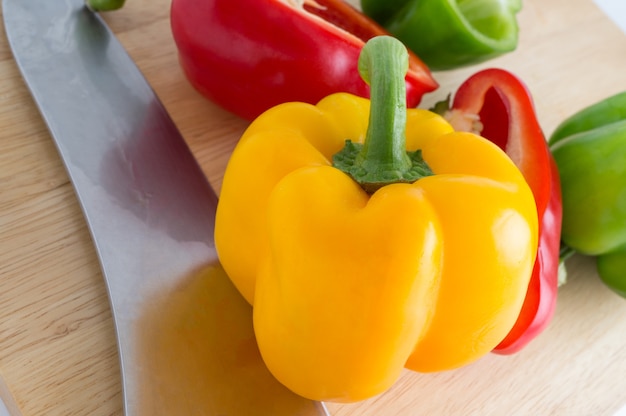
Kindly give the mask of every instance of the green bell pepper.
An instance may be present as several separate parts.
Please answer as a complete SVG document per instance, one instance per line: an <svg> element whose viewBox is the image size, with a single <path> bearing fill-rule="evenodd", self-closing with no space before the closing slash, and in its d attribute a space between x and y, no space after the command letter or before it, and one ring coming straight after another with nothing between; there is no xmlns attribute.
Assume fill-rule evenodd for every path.
<svg viewBox="0 0 626 416"><path fill-rule="evenodd" d="M561 140L578 133L589 131L602 126L622 121L626 119L626 91L625 91L604 99L581 110L560 123L552 134L549 140L550 144L552 145Z"/></svg>
<svg viewBox="0 0 626 416"><path fill-rule="evenodd" d="M563 207L562 240L563 244L582 254L597 256L597 267L599 276L609 287L626 298L626 91L599 102L584 109L562 122L550 137L550 148L559 169L561 179Z"/></svg>
<svg viewBox="0 0 626 416"><path fill-rule="evenodd" d="M483 62L516 49L518 41L518 27L516 17L522 6L521 0L361 0L361 7L364 13L383 26L423 60L431 70L446 70Z"/></svg>

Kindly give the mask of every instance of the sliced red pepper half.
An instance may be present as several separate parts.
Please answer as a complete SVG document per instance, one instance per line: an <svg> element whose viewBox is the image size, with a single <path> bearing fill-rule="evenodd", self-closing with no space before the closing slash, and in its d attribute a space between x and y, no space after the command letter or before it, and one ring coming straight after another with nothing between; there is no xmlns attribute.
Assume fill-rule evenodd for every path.
<svg viewBox="0 0 626 416"><path fill-rule="evenodd" d="M446 115L456 130L472 131L480 134L503 149L522 172L535 197L539 222L539 240L537 256L525 300L517 321L510 332L492 352L503 354L511 354L517 352L544 330L551 320L555 309L557 294L562 207L559 175L536 115L531 95L525 84L516 76L505 70L493 68L480 71L469 78L461 85L455 95L451 108Z"/></svg>
<svg viewBox="0 0 626 416"><path fill-rule="evenodd" d="M357 68L358 56L365 42L375 36L389 34L382 27L353 7L341 0L173 0L171 6L171 28L179 53L179 60L185 74L195 89L225 109L249 120L256 118L260 113L280 103L294 101L315 103L331 93L346 92L369 98L369 88L359 75ZM409 70L406 77L408 107L418 106L423 94L435 90L438 86L426 65L414 54L410 53Z"/></svg>

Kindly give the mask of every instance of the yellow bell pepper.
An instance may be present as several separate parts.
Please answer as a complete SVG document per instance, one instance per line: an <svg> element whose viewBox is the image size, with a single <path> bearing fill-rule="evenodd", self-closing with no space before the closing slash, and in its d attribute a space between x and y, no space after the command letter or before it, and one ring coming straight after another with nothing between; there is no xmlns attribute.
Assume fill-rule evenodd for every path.
<svg viewBox="0 0 626 416"><path fill-rule="evenodd" d="M404 368L427 372L458 368L488 353L505 337L517 319L525 296L537 248L537 216L533 195L520 172L505 153L489 141L471 133L457 132L441 117L427 110L405 108L402 71L406 71L406 49L394 38L378 37L365 44L359 63L363 78L371 85L371 101L348 94L334 94L313 105L289 102L266 111L249 126L232 154L223 181L215 228L216 245L221 263L239 291L253 306L254 329L263 359L275 377L294 392L314 400L351 402L374 396L392 386Z"/></svg>

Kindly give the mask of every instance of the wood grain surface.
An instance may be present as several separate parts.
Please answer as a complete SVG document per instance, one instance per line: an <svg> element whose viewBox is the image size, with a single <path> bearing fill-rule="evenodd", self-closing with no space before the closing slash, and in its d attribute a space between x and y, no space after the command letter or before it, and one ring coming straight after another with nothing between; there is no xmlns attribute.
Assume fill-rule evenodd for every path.
<svg viewBox="0 0 626 416"><path fill-rule="evenodd" d="M106 290L88 230L60 158L12 58L3 29L0 38L0 375L4 378L0 397L9 397L24 416L122 415L119 365L114 331ZM568 261L569 281L560 291L555 320L541 336L515 356L490 355L462 369L436 374L404 373L396 385L385 394L359 404L328 404L332 416L405 415L611 415L626 402L626 302L609 291L597 278L593 259L577 256ZM513 53L479 66L434 75L442 87L423 101L424 108L453 91L470 74L486 66L504 67L524 78L534 97L538 116L546 134L551 132L559 121L580 108L626 88L626 36L589 0L527 0L519 17L521 31L519 48ZM104 16L166 106L194 152L218 193L227 159L247 123L201 97L189 85L180 70L169 25L169 2L165 0L129 0L123 9Z"/></svg>

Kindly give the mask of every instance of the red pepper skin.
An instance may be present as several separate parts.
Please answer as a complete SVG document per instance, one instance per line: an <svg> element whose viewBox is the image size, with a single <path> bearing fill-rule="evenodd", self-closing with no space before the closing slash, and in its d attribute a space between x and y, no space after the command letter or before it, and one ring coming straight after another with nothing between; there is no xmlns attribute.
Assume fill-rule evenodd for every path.
<svg viewBox="0 0 626 416"><path fill-rule="evenodd" d="M504 70L491 68L481 71L468 78L458 89L452 105L452 110L458 110L460 114L478 114L483 128L480 135L499 145L509 156L518 167L526 179L534 195L540 220L538 253L526 297L517 321L509 333L493 351L500 354L511 354L517 352L544 330L551 320L556 306L562 210L560 180L556 164L550 152L544 135L535 114L531 95L523 82L514 75Z"/></svg>
<svg viewBox="0 0 626 416"><path fill-rule="evenodd" d="M366 40L377 35L388 34L382 27L342 0L328 0L304 1L304 6L294 6L287 0L173 0L171 6L171 28L179 53L179 61L188 79L195 89L225 109L250 121L269 108L284 102L301 101L314 104L331 93L346 92L369 98L369 88L361 78L357 69L358 56ZM417 107L423 94L435 90L438 86L427 67L418 57L411 53L410 68L406 78L408 107ZM315 2L323 8L314 7Z"/></svg>
<svg viewBox="0 0 626 416"><path fill-rule="evenodd" d="M515 325L506 337L493 351L503 355L516 353L544 330L551 320L556 306L560 247L556 242L560 242L560 235L562 216L562 209L560 181L555 160L550 153L550 182L552 187L548 204L541 221L537 257L522 310Z"/></svg>

